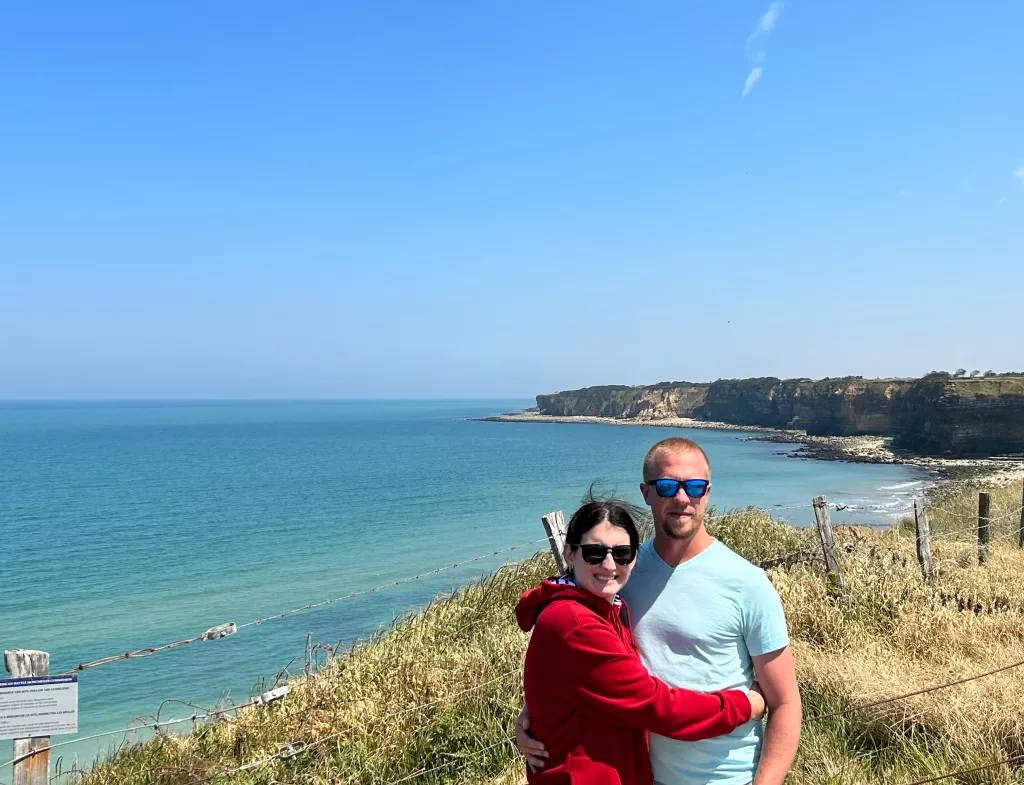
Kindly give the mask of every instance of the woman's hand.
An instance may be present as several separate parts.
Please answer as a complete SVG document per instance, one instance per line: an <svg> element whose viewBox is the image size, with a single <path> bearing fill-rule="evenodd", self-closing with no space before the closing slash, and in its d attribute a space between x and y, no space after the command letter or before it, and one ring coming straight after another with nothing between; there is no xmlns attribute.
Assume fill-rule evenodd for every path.
<svg viewBox="0 0 1024 785"><path fill-rule="evenodd" d="M766 705L764 697L756 680L747 692L747 696L751 706L751 720L760 721L764 716L766 709Z"/></svg>

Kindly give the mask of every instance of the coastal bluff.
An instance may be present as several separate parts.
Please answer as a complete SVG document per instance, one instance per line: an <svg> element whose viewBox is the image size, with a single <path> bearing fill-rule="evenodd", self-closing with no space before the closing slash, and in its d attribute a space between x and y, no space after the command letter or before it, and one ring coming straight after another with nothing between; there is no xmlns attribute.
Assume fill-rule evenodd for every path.
<svg viewBox="0 0 1024 785"><path fill-rule="evenodd" d="M955 377L941 372L918 379L869 379L854 377L815 380L766 378L718 380L710 383L668 382L645 386L597 386L536 396L538 411L543 415L564 417L583 416L652 421L674 417L744 426L802 430L814 436L892 436L894 446L931 456L982 457L1024 453L1024 376Z"/></svg>

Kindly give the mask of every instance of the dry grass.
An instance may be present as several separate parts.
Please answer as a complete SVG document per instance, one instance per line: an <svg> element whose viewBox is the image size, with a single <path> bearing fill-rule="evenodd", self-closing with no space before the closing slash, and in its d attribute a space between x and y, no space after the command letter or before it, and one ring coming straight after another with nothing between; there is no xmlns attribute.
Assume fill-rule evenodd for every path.
<svg viewBox="0 0 1024 785"><path fill-rule="evenodd" d="M510 611L521 592L554 570L550 557L542 555L522 564L505 566L485 582L468 587L454 597L440 598L423 611L332 661L320 673L292 681L289 697L261 709L241 711L235 721L210 725L187 738L171 736L140 745L97 768L86 780L90 785L136 783L182 785L275 753L282 743L306 741L308 751L288 762L276 762L231 778L236 783L384 783L443 765L436 775L421 776L416 782L488 781L514 759L507 740L520 705L522 660L528 640L512 622ZM477 750L496 745L482 755Z"/></svg>
<svg viewBox="0 0 1024 785"><path fill-rule="evenodd" d="M1024 667L935 692L864 709L860 705L1024 660L1024 555L1009 536L994 542L988 565L976 566L976 546L970 539L977 504L973 489L962 487L936 498L935 530L963 535L935 539L936 581L924 584L905 528L886 533L845 527L836 529L845 581L842 592L831 590L822 572L814 533L773 522L766 513L751 509L726 514L712 523L716 535L755 562L791 555L769 571L786 607L808 722L790 781L797 785L855 785L882 782L903 783L1024 753ZM235 721L208 725L188 737L168 737L139 745L96 767L84 781L89 785L185 785L274 753L281 743L302 740L313 746L288 762L277 761L230 777L237 784L350 783L377 785L403 780L422 785L445 783L522 783L522 766L507 739L520 706L520 670L527 639L514 624L511 611L519 593L552 571L551 558L541 555L525 563L504 568L487 581L444 599L332 662L318 674L293 681L290 697L269 706L241 712ZM962 783L1024 783L1024 769L1000 766L958 779ZM994 492L993 511L1019 507L1019 488Z"/></svg>

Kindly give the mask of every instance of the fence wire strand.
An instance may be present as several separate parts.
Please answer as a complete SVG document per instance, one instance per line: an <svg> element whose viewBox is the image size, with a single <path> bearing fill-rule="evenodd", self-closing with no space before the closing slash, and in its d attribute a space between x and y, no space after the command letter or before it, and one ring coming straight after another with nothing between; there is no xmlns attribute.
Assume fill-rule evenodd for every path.
<svg viewBox="0 0 1024 785"><path fill-rule="evenodd" d="M128 734L145 730L157 730L164 727L189 722L197 722L212 717L219 717L225 714L253 706L263 704L258 700L252 700L240 705L199 712L187 717L164 720L160 720L150 723L144 721L126 728L80 737L67 741L49 744L49 746L32 751L14 759L0 763L0 769L20 762L43 752L47 752L57 748L103 737L121 734Z"/></svg>
<svg viewBox="0 0 1024 785"><path fill-rule="evenodd" d="M252 627L299 613L415 581L491 557L547 541L545 536L401 579L326 600L305 605L236 626L236 630ZM257 705L261 701L255 700L241 705L200 712L187 717L141 724L58 743L0 764L4 768L43 752L87 740L150 729L155 730L172 725L203 720ZM810 723L869 709L960 685L1024 666L1023 659L985 672L835 711L816 715L804 721ZM284 761L330 742L352 731L357 726L351 725L344 729L309 742L297 740L279 746L276 753L193 781L190 785L201 785L215 779L258 768L278 760ZM154 647L142 648L80 664L65 673L69 674L126 659L148 657L159 652L208 639L205 634ZM954 530L931 534L933 540L974 544L970 537L978 532L970 510L920 506L930 516L939 515L970 519L963 531ZM480 690L522 671L516 668L479 684L429 702L388 714L370 721L371 725L428 708ZM511 736L475 751L463 754L453 753L453 759L429 769L421 769L385 785L397 785L444 769L514 741ZM980 766L914 781L904 785L926 785L995 767L1024 761L1024 754L1018 754ZM820 549L814 544L760 562L762 569L786 564L801 557L818 555ZM989 526L1012 518L1016 520L1024 510L1024 505L1014 510L988 519ZM805 509L812 505L801 504L764 508L769 515L782 510ZM989 539L988 545L1020 536L1018 530ZM70 768L56 777L83 771ZM956 559L943 559L943 564Z"/></svg>
<svg viewBox="0 0 1024 785"><path fill-rule="evenodd" d="M484 554L401 579L319 602L309 604L236 626L236 631L289 616L297 613L332 604L403 584L415 581L504 553L513 551L546 541L546 536L523 543L503 548ZM59 675L67 675L123 660L148 657L162 651L208 639L205 634L154 647L148 647L100 658L86 663L82 663Z"/></svg>
<svg viewBox="0 0 1024 785"><path fill-rule="evenodd" d="M258 768L278 760L286 760L304 753L316 747L321 746L351 731L356 726L349 726L344 729L307 743L301 740L296 740L279 746L276 753L230 769L220 771L192 781L187 785L204 785L215 779ZM372 720L369 724L375 724L399 716L405 715L449 701L467 694L475 692L500 681L514 674L521 674L522 670L518 668L503 673L484 682L423 704L401 710ZM507 739L482 750L482 752L507 742ZM419 776L430 772L426 771L408 777Z"/></svg>
<svg viewBox="0 0 1024 785"><path fill-rule="evenodd" d="M973 768L961 770L941 775L906 783L905 785L926 785L946 779L957 777L995 767L1001 765L1007 765L1018 762L1024 762L1024 753L1004 758L1004 759Z"/></svg>
<svg viewBox="0 0 1024 785"><path fill-rule="evenodd" d="M487 746L472 753L460 756L448 762L429 769L419 771L399 779L391 781L385 785L397 785L425 775L437 772L468 759L476 757L495 748L511 742L514 746L514 737L506 737L505 739Z"/></svg>
<svg viewBox="0 0 1024 785"><path fill-rule="evenodd" d="M924 694L959 685L1010 670L1024 665L1024 659L983 673L978 674L906 693L828 713L817 715L804 721L806 723L815 722L834 717L879 706L911 697Z"/></svg>

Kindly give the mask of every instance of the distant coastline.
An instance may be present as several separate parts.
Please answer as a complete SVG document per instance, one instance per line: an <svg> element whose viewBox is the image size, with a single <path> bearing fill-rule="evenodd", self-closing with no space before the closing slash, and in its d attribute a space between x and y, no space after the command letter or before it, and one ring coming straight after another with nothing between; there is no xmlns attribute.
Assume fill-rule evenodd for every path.
<svg viewBox="0 0 1024 785"><path fill-rule="evenodd" d="M534 409L478 418L482 422L550 424L589 424L680 428L685 429L755 432L763 435L750 437L751 441L800 445L799 449L786 454L790 457L820 460L878 464L902 464L920 467L934 472L940 480L962 479L984 475L990 484L1003 485L1024 480L1024 460L993 458L947 458L923 456L893 447L891 436L815 436L800 430L735 424L682 417L656 418L546 415Z"/></svg>
<svg viewBox="0 0 1024 785"><path fill-rule="evenodd" d="M710 382L675 381L646 385L603 385L536 395L536 412L554 417L596 417L627 421L649 421L691 428L703 423L774 429L791 433L791 439L803 443L808 453L846 453L845 459L879 462L905 461L912 456L952 459L1024 458L1024 375L987 373L983 376L966 377L959 370L956 375L937 371L920 378L869 379L858 376L817 379L780 379L775 377L720 379ZM815 437L878 437L889 441L871 441L851 447L848 443L802 439L800 433Z"/></svg>

